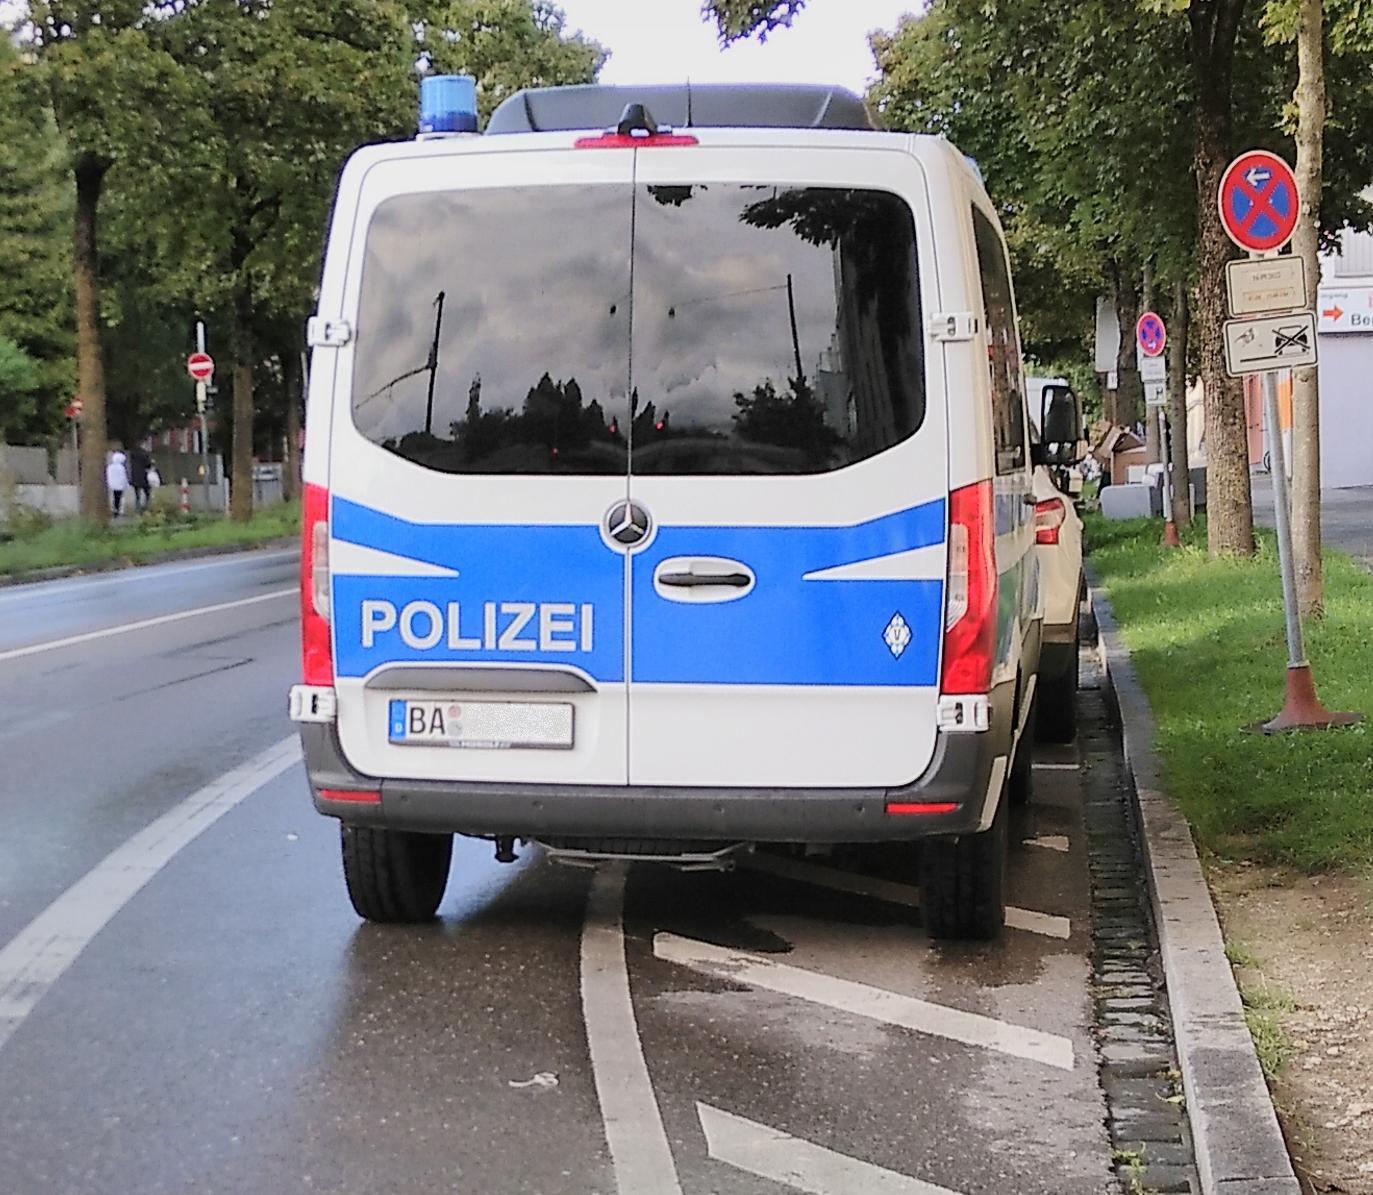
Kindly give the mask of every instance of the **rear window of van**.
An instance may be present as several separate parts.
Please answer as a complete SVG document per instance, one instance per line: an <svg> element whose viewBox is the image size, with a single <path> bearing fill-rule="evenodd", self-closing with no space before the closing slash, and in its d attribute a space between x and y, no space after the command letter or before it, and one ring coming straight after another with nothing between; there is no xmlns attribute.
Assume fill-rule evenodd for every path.
<svg viewBox="0 0 1373 1195"><path fill-rule="evenodd" d="M890 448L918 430L925 413L923 342L914 225L909 207L895 194L872 190L706 183L687 186L558 186L407 195L383 203L371 221L365 246L352 394L353 421L361 433L382 447L426 468L465 473L799 474L832 471Z"/></svg>

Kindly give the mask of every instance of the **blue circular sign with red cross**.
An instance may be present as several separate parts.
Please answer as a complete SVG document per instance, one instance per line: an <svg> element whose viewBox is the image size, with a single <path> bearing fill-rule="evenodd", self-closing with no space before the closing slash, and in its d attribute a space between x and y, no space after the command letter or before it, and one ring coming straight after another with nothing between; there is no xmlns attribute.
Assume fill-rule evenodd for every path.
<svg viewBox="0 0 1373 1195"><path fill-rule="evenodd" d="M1300 200L1295 176L1290 166L1275 154L1260 149L1241 154L1226 169L1219 184L1218 199L1221 221L1228 236L1242 248L1254 252L1272 252L1281 249L1293 236L1299 217Z"/></svg>
<svg viewBox="0 0 1373 1195"><path fill-rule="evenodd" d="M1156 357L1162 354L1166 343L1166 330L1164 322L1156 313L1149 311L1139 317L1136 327L1137 342L1140 350L1146 357Z"/></svg>

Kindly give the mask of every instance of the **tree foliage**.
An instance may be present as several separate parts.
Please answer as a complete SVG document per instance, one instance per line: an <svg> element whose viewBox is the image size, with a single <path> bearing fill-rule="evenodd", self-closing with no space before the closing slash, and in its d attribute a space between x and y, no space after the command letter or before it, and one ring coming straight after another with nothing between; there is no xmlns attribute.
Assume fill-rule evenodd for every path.
<svg viewBox="0 0 1373 1195"><path fill-rule="evenodd" d="M8 390L0 403L0 436L21 443L44 438L59 428L63 408L74 392L74 365L71 323L71 273L69 260L71 204L63 156L53 116L36 71L24 61L7 39L0 39L0 279L0 336L31 364L33 386Z"/></svg>

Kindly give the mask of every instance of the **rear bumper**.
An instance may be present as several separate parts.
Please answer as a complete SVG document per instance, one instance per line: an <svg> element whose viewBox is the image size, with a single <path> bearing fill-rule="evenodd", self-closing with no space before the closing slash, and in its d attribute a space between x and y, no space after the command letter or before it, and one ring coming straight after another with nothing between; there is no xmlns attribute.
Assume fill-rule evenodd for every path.
<svg viewBox="0 0 1373 1195"><path fill-rule="evenodd" d="M352 824L417 831L539 838L608 838L811 843L905 840L973 832L990 824L1011 750L1013 686L1002 685L992 699L992 729L978 733L939 733L933 758L922 776L900 788L791 789L652 787L482 783L375 779L354 772L341 753L334 723L304 723L299 728L316 810ZM324 789L380 791L380 802L332 801L319 795ZM948 812L892 815L885 810L891 802L953 805Z"/></svg>

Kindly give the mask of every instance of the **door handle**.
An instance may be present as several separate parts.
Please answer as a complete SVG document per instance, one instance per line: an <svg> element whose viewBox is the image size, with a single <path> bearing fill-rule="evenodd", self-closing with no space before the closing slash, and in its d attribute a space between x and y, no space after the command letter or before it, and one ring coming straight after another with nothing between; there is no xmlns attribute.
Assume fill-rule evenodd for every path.
<svg viewBox="0 0 1373 1195"><path fill-rule="evenodd" d="M717 604L739 600L752 593L756 584L756 577L752 569L743 562L725 557L703 556L676 556L658 562L653 574L653 587L657 595L667 601L690 604Z"/></svg>
<svg viewBox="0 0 1373 1195"><path fill-rule="evenodd" d="M715 574L707 574L688 572L659 573L656 579L660 585L679 587L725 586L736 588L744 588L751 584L752 579L749 575L739 572Z"/></svg>

